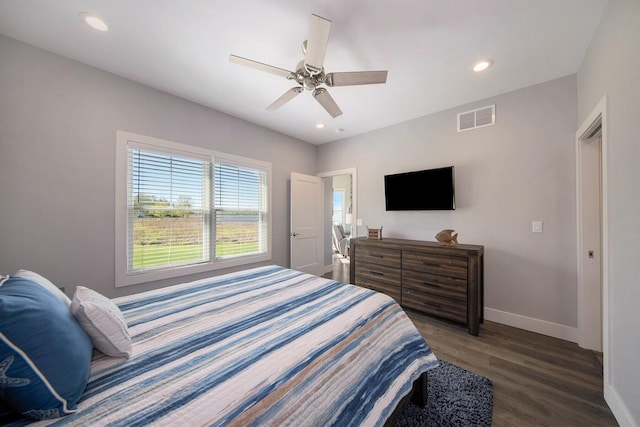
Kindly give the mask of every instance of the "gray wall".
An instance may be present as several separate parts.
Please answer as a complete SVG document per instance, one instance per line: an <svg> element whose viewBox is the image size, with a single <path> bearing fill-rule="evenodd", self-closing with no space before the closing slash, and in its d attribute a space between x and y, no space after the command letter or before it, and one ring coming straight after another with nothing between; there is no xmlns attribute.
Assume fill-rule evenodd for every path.
<svg viewBox="0 0 640 427"><path fill-rule="evenodd" d="M336 170L356 166L358 175L357 188L358 215L364 224L375 228L383 226L383 237L391 237L432 240L437 232L446 228L458 230L460 243L485 245L485 306L489 308L487 317L498 318L509 317L513 324L532 322L544 328L551 322L554 335L575 335L577 320L575 176L574 138L576 118L576 79L574 75L413 120L377 131L319 147L318 170ZM386 212L384 205L384 174L455 165L457 210L453 211L409 212ZM496 103L496 126L456 133L457 113ZM543 234L531 233L533 219L544 221Z"/></svg>
<svg viewBox="0 0 640 427"><path fill-rule="evenodd" d="M638 188L640 181L640 134L638 130L638 120L640 113L640 2L636 0L616 0L610 2L578 73L578 125L582 124L603 96L607 95L608 109L608 171L609 293L609 348L610 384L605 386L605 396L621 424L640 425L640 370L637 365L640 352L640 334L638 330L638 305L640 301L640 192Z"/></svg>
<svg viewBox="0 0 640 427"><path fill-rule="evenodd" d="M148 284L115 289L114 245L115 149L117 129L272 162L273 166L273 263L289 266L289 192L291 171L315 174L316 147L170 95L5 37L0 35L0 253L0 274L10 274L21 268L30 269L46 276L72 295L76 285L88 286L110 297L147 290Z"/></svg>

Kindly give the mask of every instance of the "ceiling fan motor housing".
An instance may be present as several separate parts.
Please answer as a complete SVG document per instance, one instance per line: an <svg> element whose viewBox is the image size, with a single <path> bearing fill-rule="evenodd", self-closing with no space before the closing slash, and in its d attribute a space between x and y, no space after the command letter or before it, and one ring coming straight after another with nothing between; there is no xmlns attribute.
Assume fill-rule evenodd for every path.
<svg viewBox="0 0 640 427"><path fill-rule="evenodd" d="M325 83L326 79L326 76L322 68L318 73L310 73L308 67L302 60L297 67L297 71L293 74L292 78L305 89L310 91L315 89L319 85Z"/></svg>

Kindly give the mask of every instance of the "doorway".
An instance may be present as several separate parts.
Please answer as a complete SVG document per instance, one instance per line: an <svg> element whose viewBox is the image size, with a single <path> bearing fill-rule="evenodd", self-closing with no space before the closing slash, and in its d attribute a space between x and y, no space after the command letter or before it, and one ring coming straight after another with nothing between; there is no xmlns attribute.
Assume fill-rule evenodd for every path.
<svg viewBox="0 0 640 427"><path fill-rule="evenodd" d="M317 175L322 178L323 186L323 203L324 251L324 276L344 282L349 282L349 240L357 235L358 231L356 221L357 216L356 173L355 167L354 168L325 172Z"/></svg>
<svg viewBox="0 0 640 427"><path fill-rule="evenodd" d="M607 145L606 98L603 98L576 133L576 168L577 246L578 306L578 343L581 347L603 352L604 379L608 382L608 270L607 219Z"/></svg>

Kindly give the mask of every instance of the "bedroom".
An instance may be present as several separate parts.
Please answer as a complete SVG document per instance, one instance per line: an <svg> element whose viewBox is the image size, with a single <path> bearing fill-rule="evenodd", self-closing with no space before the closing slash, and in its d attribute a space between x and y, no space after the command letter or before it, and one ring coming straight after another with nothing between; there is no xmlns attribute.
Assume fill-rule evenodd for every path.
<svg viewBox="0 0 640 427"><path fill-rule="evenodd" d="M451 226L460 232L462 242L483 244L487 251L485 306L508 321L517 319L551 328L551 334L575 341L577 313L575 182L575 132L606 94L608 98L609 130L609 328L609 384L605 385L605 397L621 424L637 425L640 374L633 356L640 353L640 341L634 327L635 302L640 300L637 287L639 222L635 214L640 206L636 189L638 146L633 125L638 114L640 93L635 77L639 56L637 1L610 1L579 68L573 74L445 110L337 142L316 146L37 48L3 35L0 39L0 150L0 194L4 203L0 233L0 273L6 274L23 267L44 273L56 283L87 284L110 298L148 290L158 286L146 284L125 288L114 288L114 241L115 133L119 129L194 145L209 145L217 150L273 163L273 263L286 266L289 261L288 182L291 171L312 174L355 167L358 174L358 215L366 225L384 225L385 235L430 240L438 230ZM408 170L443 163L455 163L459 190L459 207L454 214L388 216L381 208L381 173ZM459 134L454 131L456 114L490 104L497 105L497 126ZM544 220L544 232L539 235L530 233L532 220ZM389 140L402 145L403 151L388 147Z"/></svg>

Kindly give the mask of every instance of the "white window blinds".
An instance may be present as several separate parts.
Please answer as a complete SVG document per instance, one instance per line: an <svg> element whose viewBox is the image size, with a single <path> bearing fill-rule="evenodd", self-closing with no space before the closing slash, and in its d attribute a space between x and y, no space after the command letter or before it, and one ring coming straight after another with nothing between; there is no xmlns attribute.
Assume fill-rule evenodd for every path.
<svg viewBox="0 0 640 427"><path fill-rule="evenodd" d="M211 257L210 233L210 214L211 210L210 197L210 160L145 150L130 146L128 150L127 251L128 272L134 272L209 262Z"/></svg>
<svg viewBox="0 0 640 427"><path fill-rule="evenodd" d="M216 161L214 169L215 219L215 243L216 259L222 259L240 256L266 253L268 244L268 230L267 199L268 179L267 172L258 168L244 166L225 161Z"/></svg>

